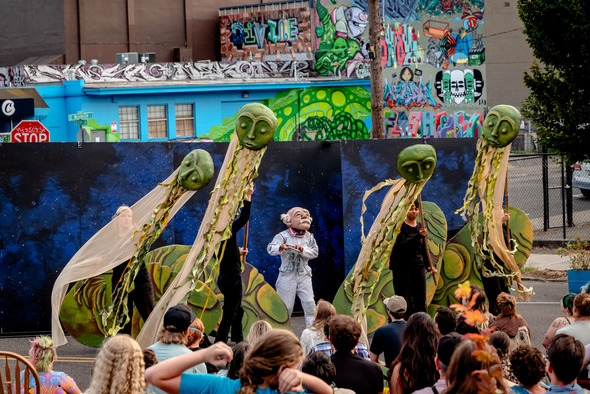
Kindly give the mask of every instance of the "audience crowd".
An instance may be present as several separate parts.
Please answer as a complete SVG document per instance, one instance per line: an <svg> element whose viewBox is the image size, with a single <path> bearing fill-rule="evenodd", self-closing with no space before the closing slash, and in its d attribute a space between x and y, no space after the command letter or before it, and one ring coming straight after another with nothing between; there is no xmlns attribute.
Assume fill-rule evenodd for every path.
<svg viewBox="0 0 590 394"><path fill-rule="evenodd" d="M291 392L356 394L521 393L539 394L544 392L585 393L588 388L588 364L590 348L590 294L567 294L562 300L563 317L555 319L548 330L543 343L547 355L531 345L529 325L516 311L516 299L511 295L502 292L496 299L498 316L489 313L486 297L481 287L467 284L454 294L461 304L437 308L433 318L425 312L413 313L406 322L407 304L402 296L389 297L383 301L390 321L370 335L371 343L358 342L362 336L361 325L350 316L337 314L333 305L321 299L317 304L314 322L298 338L289 331L273 328L267 322L259 321L252 325L245 341L233 344L233 348L222 342L210 344L202 321L185 305L172 306L166 313L156 343L142 350L136 341L126 334L119 334L105 341L93 365L90 385L85 394L196 393L269 394ZM31 342L30 359L41 377L41 393L81 393L73 379L64 373L51 370L57 353L50 338L40 337Z"/></svg>

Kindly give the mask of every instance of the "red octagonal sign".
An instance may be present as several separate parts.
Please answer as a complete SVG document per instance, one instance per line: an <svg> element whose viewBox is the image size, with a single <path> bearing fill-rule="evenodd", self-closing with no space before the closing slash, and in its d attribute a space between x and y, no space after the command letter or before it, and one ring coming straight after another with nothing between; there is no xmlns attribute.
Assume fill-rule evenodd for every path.
<svg viewBox="0 0 590 394"><path fill-rule="evenodd" d="M50 142L50 133L40 121L32 120L22 120L11 132L11 142L15 143L36 142Z"/></svg>

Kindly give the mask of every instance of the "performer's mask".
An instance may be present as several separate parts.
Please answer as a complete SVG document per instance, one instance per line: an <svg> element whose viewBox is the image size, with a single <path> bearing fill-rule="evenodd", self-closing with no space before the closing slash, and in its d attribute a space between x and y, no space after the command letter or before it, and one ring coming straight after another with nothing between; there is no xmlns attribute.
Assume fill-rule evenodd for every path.
<svg viewBox="0 0 590 394"><path fill-rule="evenodd" d="M281 217L283 221L287 226L296 230L307 230L310 228L312 221L309 211L303 208L299 207L292 207L287 213L282 215Z"/></svg>

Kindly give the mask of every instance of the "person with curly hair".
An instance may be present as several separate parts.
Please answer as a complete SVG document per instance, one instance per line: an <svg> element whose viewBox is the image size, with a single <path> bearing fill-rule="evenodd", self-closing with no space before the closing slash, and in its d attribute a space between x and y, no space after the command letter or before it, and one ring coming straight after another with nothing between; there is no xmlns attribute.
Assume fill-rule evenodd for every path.
<svg viewBox="0 0 590 394"><path fill-rule="evenodd" d="M435 364L435 360L440 334L433 319L426 312L419 312L412 315L408 321L402 337L402 347L398 356L390 366L390 375L389 377L391 394L400 394L411 393L423 388L433 386L440 377Z"/></svg>
<svg viewBox="0 0 590 394"><path fill-rule="evenodd" d="M558 329L571 325L575 320L573 316L573 302L576 295L575 293L567 293L560 301L561 310L566 316L557 317L552 323L548 329L546 333L542 344L545 349L548 348Z"/></svg>
<svg viewBox="0 0 590 394"><path fill-rule="evenodd" d="M540 350L531 346L519 346L510 356L510 362L513 374L519 383L511 387L510 393L519 394L543 394L546 390L541 384L541 380L546 376L546 362Z"/></svg>
<svg viewBox="0 0 590 394"><path fill-rule="evenodd" d="M517 347L521 345L531 345L530 329L524 318L516 313L516 301L515 297L509 294L502 292L497 297L497 309L499 313L495 321L491 324L491 328L504 332L509 336L511 342L509 352L513 351Z"/></svg>
<svg viewBox="0 0 590 394"><path fill-rule="evenodd" d="M106 340L103 345L97 356L91 372L92 377L89 388L85 392L85 394L141 394L144 392L145 380L144 373L145 369L144 356L142 349L136 341L127 334L120 334Z"/></svg>
<svg viewBox="0 0 590 394"><path fill-rule="evenodd" d="M576 321L570 325L557 330L557 334L567 334L572 336L581 341L584 346L590 343L590 294L586 293L581 293L575 296L573 307L573 315Z"/></svg>
<svg viewBox="0 0 590 394"><path fill-rule="evenodd" d="M327 342L327 339L324 333L324 327L331 316L336 315L336 309L330 302L323 300L319 300L317 303L314 315L315 317L313 322L310 327L304 329L300 337L301 344L303 349L304 355L308 355L314 346L323 342Z"/></svg>
<svg viewBox="0 0 590 394"><path fill-rule="evenodd" d="M436 312L434 318L437 328L442 336L446 335L456 331L457 327L457 318L454 311L450 308L446 306L437 306Z"/></svg>
<svg viewBox="0 0 590 394"><path fill-rule="evenodd" d="M183 373L187 368L205 361L220 366L232 360L232 349L224 343L219 342L201 351L176 357L157 364L146 371L146 378L153 385L171 394L253 394L260 390L266 394L275 394L289 392L303 391L304 386L310 392L320 394L332 394L332 388L320 379L314 376L301 372L296 369L303 358L303 352L298 338L292 333L285 330L273 329L262 336L251 348L247 353L240 372L240 380L233 380L223 376L215 375Z"/></svg>
<svg viewBox="0 0 590 394"><path fill-rule="evenodd" d="M476 352L478 349L477 345L471 340L464 340L457 347L452 356L447 370L448 388L445 394L486 393L507 393L503 379L496 379L492 376L496 370L501 368L500 361L496 354L495 349L490 345L486 343L482 351L489 357L482 357L484 354Z"/></svg>
<svg viewBox="0 0 590 394"><path fill-rule="evenodd" d="M81 394L81 390L77 386L73 379L63 372L53 371L52 369L56 356L56 350L53 342L48 336L41 336L32 341L29 353L29 359L31 363L35 368L39 376L41 385L40 390L41 394L52 393L57 392L61 389L64 393ZM25 391L23 386L24 384L24 372L21 372L21 392L34 392L35 382L32 378L29 381L29 390Z"/></svg>

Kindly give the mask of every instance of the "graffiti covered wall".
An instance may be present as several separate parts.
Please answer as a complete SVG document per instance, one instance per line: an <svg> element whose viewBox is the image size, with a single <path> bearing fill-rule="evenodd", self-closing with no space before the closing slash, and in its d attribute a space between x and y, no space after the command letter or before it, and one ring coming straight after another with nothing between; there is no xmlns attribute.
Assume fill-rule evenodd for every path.
<svg viewBox="0 0 590 394"><path fill-rule="evenodd" d="M320 141L350 139L370 139L371 114L370 93L364 86L345 86L343 87L329 87L298 89L288 89L262 102L273 110L278 120L278 126L275 135L275 141L312 140ZM224 118L222 124L212 127L207 135L201 136L218 142L229 141L234 129L237 113L233 117Z"/></svg>
<svg viewBox="0 0 590 394"><path fill-rule="evenodd" d="M311 22L309 4L306 0L289 3L250 6L220 9L220 29L221 55L223 60L239 59L244 60L306 60L312 58L311 32Z"/></svg>
<svg viewBox="0 0 590 394"><path fill-rule="evenodd" d="M381 44L382 48L381 56L384 78L384 101L387 137L477 137L480 128L486 103L485 83L484 0L385 0L382 4L383 19ZM338 74L363 78L368 71L368 0L315 0L315 71L322 75Z"/></svg>

